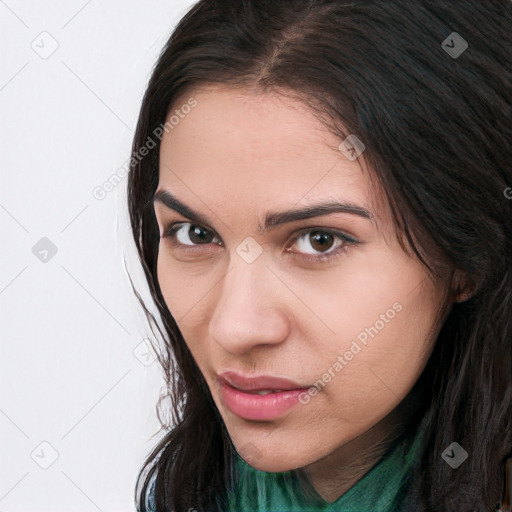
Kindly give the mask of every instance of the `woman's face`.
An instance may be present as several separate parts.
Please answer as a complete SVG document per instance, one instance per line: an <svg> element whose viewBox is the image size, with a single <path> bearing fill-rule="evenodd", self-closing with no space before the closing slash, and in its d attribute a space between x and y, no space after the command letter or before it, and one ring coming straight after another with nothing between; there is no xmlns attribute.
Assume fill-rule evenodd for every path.
<svg viewBox="0 0 512 512"><path fill-rule="evenodd" d="M385 201L371 201L379 195L349 151L337 148L342 141L328 131L302 103L271 94L243 93L227 87L209 87L192 95L197 103L187 97L173 107L173 127L162 139L158 191L167 191L189 210L182 215L159 199L154 204L161 235L158 260L158 278L165 301L201 371L238 452L253 466L264 471L282 471L310 465L371 428L393 410L410 390L427 362L437 332L434 325L443 302L443 285L431 281L421 263L406 254L399 245ZM248 381L230 379L241 391L219 383L226 371L246 377L278 376L293 382L251 381L258 389L274 390L273 394L255 394ZM316 205L340 204L332 210L314 211ZM172 237L168 228L179 223ZM278 391L293 388L300 391Z"/></svg>

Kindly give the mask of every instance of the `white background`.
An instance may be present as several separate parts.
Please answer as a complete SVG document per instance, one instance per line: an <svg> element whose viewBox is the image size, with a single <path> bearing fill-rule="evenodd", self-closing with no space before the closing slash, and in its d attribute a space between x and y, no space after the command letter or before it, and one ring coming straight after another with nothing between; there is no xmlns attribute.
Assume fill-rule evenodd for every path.
<svg viewBox="0 0 512 512"><path fill-rule="evenodd" d="M1 240L0 285L0 512L57 512L132 511L135 482L144 457L159 438L155 407L163 384L160 368L140 343L152 334L130 286L124 264L146 302L150 300L130 235L126 203L126 178L100 201L91 192L110 178L128 159L142 97L154 63L178 20L192 4L193 0L82 0L54 1L0 0L0 218ZM56 254L43 252L50 242L56 247Z"/></svg>

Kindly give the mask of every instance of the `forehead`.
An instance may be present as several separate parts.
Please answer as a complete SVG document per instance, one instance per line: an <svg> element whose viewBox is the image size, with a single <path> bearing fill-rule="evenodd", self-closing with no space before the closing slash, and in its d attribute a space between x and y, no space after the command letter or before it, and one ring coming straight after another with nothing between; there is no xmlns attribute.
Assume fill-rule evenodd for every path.
<svg viewBox="0 0 512 512"><path fill-rule="evenodd" d="M167 118L175 116L173 128L164 133L160 151L159 188L171 190L188 199L200 208L199 198L208 198L208 207L226 206L226 199L235 206L243 205L250 210L260 209L263 204L287 207L299 202L312 202L319 199L343 199L373 210L370 194L370 183L357 160L349 161L338 148L342 139L333 134L319 121L308 107L298 101L276 93L261 93L217 86L193 91L176 100ZM198 103L191 109L181 109L192 99Z"/></svg>

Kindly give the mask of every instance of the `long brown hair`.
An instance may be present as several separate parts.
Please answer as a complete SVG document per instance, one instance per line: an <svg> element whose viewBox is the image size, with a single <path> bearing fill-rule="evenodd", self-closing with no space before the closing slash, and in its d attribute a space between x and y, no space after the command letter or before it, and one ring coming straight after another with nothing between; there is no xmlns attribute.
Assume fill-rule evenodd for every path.
<svg viewBox="0 0 512 512"><path fill-rule="evenodd" d="M146 461L139 475L136 497L138 509L145 512L145 493L156 470L155 502L158 511L221 510L227 491L233 483L234 448L206 384L161 294L156 271L160 235L151 202L158 183L158 160L161 132L170 111L196 87L215 83L284 93L302 100L340 137L353 132L364 142L366 158L388 199L397 231L433 273L436 267L425 248L434 243L447 262L475 283L475 292L468 301L453 304L420 380L425 384L422 400L426 430L423 464L413 478L423 510L489 512L499 502L499 462L511 449L512 270L511 69L512 2L505 0L447 2L436 0L200 0L182 18L164 48L153 71L143 101L134 140L128 182L128 205L133 236L149 288L161 319L161 327L141 300L142 306L164 342L160 360L167 383L173 423ZM466 462L453 471L440 455L455 440L470 454ZM469 46L457 56L443 44L456 33ZM154 143L146 156L140 158L142 147L148 148L149 137Z"/></svg>

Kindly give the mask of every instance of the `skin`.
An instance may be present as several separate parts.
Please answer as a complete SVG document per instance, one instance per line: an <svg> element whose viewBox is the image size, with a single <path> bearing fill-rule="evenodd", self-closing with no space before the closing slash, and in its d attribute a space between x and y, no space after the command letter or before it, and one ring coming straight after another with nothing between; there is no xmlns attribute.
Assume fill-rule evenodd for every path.
<svg viewBox="0 0 512 512"><path fill-rule="evenodd" d="M179 239L164 236L172 222L198 224L156 201L154 207L161 234L157 271L162 294L204 376L238 453L255 468L271 473L304 467L316 491L328 501L334 501L377 462L404 413L399 407L425 366L437 333L436 322L446 305L447 284L432 281L423 265L400 248L383 193L374 189L360 164L365 154L350 162L337 147L343 141L328 131L307 107L295 100L276 94L214 86L195 90L174 104L180 106L193 96L198 105L162 138L158 190L167 190L206 219L206 242L190 238L187 224ZM298 404L275 421L248 421L233 414L222 403L215 374L230 368L242 373L266 373L289 377L304 386L311 386L326 373L366 327L373 326L396 302L402 307L368 343L337 373L307 404ZM367 219L348 213L336 213L280 225L261 235L257 228L267 212L303 207L326 199L343 200L368 209L374 217ZM334 238L320 245L307 233L299 235L306 228L341 231L361 241L358 247ZM252 237L264 251L249 265L235 250L246 237ZM327 262L310 262L302 258L335 251L344 244L345 250ZM179 246L180 241L195 251L189 252Z"/></svg>

